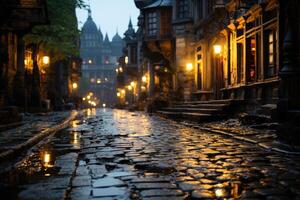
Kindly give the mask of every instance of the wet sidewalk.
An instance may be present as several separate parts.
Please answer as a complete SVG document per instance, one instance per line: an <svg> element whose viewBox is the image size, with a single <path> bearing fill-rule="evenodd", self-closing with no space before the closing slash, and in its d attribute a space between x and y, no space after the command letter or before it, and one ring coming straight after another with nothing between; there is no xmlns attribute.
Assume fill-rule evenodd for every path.
<svg viewBox="0 0 300 200"><path fill-rule="evenodd" d="M206 123L196 123L184 121L180 123L186 126L205 131L209 131L213 133L224 135L239 140L251 143L259 146L263 148L281 153L293 155L300 155L300 146L294 146L284 142L280 140L275 129L270 128L278 124L272 123L264 124L264 128L259 129L244 125L237 119L228 119L228 120Z"/></svg>
<svg viewBox="0 0 300 200"><path fill-rule="evenodd" d="M39 114L26 116L24 120L23 125L17 127L9 130L0 132L0 161L5 159L11 155L30 147L49 134L58 130L62 128L67 125L67 123L77 115L77 111L67 111L65 112L52 112L44 114Z"/></svg>

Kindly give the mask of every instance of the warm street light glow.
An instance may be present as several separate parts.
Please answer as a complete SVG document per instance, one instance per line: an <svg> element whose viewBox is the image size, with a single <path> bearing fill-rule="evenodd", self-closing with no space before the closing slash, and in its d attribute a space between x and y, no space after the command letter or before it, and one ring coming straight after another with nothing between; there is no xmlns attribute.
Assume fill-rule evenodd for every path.
<svg viewBox="0 0 300 200"><path fill-rule="evenodd" d="M125 64L127 65L129 61L129 59L127 55L125 58Z"/></svg>
<svg viewBox="0 0 300 200"><path fill-rule="evenodd" d="M87 98L88 100L92 97L88 95Z"/></svg>
<svg viewBox="0 0 300 200"><path fill-rule="evenodd" d="M81 99L84 101L87 99L84 97Z"/></svg>
<svg viewBox="0 0 300 200"><path fill-rule="evenodd" d="M101 80L99 79L97 79L97 84L100 84L101 82Z"/></svg>
<svg viewBox="0 0 300 200"><path fill-rule="evenodd" d="M133 89L131 85L129 85L128 88L129 92L130 91Z"/></svg>
<svg viewBox="0 0 300 200"><path fill-rule="evenodd" d="M133 81L129 84L133 87L135 87L135 82Z"/></svg>
<svg viewBox="0 0 300 200"><path fill-rule="evenodd" d="M103 105L102 105L104 109L106 106L106 104L104 102Z"/></svg>
<svg viewBox="0 0 300 200"><path fill-rule="evenodd" d="M119 69L119 72L123 72L123 68L121 66Z"/></svg>
<svg viewBox="0 0 300 200"><path fill-rule="evenodd" d="M121 91L122 94L125 94L126 92L123 88Z"/></svg>
<svg viewBox="0 0 300 200"><path fill-rule="evenodd" d="M117 95L119 98L121 96L120 92L118 92Z"/></svg>
<svg viewBox="0 0 300 200"><path fill-rule="evenodd" d="M89 64L92 64L92 60L90 58L88 61Z"/></svg>
<svg viewBox="0 0 300 200"><path fill-rule="evenodd" d="M120 72L119 71L119 69L116 69L116 73Z"/></svg>
<svg viewBox="0 0 300 200"><path fill-rule="evenodd" d="M216 54L220 54L222 50L222 49L221 45L216 45L212 46L214 47L214 53Z"/></svg>
<svg viewBox="0 0 300 200"><path fill-rule="evenodd" d="M94 95L91 91L89 94L89 96L93 96Z"/></svg>
<svg viewBox="0 0 300 200"><path fill-rule="evenodd" d="M142 91L146 91L146 87L144 86L142 86L141 89Z"/></svg>
<svg viewBox="0 0 300 200"><path fill-rule="evenodd" d="M142 80L145 84L147 81L147 77L145 75L142 77Z"/></svg>
<svg viewBox="0 0 300 200"><path fill-rule="evenodd" d="M191 63L187 63L186 68L187 71L192 71L193 69L193 64Z"/></svg>
<svg viewBox="0 0 300 200"><path fill-rule="evenodd" d="M50 62L50 57L48 56L43 56L42 61L44 65L48 65Z"/></svg>
<svg viewBox="0 0 300 200"><path fill-rule="evenodd" d="M77 83L73 83L72 85L73 89L77 89L78 88L78 84Z"/></svg>

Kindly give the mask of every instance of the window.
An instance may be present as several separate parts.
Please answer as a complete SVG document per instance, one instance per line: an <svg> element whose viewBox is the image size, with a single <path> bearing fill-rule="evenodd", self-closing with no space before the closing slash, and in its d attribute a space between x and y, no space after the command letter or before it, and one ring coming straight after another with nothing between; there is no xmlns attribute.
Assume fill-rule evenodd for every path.
<svg viewBox="0 0 300 200"><path fill-rule="evenodd" d="M256 80L257 70L256 72L257 64L257 46L256 37L254 36L250 36L252 37L247 38L247 44L246 48L247 54L247 81L252 82Z"/></svg>
<svg viewBox="0 0 300 200"><path fill-rule="evenodd" d="M242 43L237 43L237 83L241 83L243 79L243 66L244 58L243 47L243 43L241 42Z"/></svg>
<svg viewBox="0 0 300 200"><path fill-rule="evenodd" d="M188 1L186 0L177 0L177 16L179 19L183 19L188 17L189 12L188 11Z"/></svg>
<svg viewBox="0 0 300 200"><path fill-rule="evenodd" d="M271 77L276 75L276 58L277 60L276 53L277 49L276 51L277 36L276 31L272 30L267 32L267 50L266 48L267 56L267 69L266 73L267 77Z"/></svg>
<svg viewBox="0 0 300 200"><path fill-rule="evenodd" d="M160 32L161 36L169 36L171 33L171 21L172 17L171 12L167 11L162 11L160 14L160 19L161 23L160 28L161 29Z"/></svg>
<svg viewBox="0 0 300 200"><path fill-rule="evenodd" d="M198 47L197 48L197 88L198 90L202 90L203 86L202 88L202 75L203 71L202 66L202 47L200 46Z"/></svg>
<svg viewBox="0 0 300 200"><path fill-rule="evenodd" d="M132 46L130 52L130 63L132 64L136 64L137 62L137 47L136 46Z"/></svg>
<svg viewBox="0 0 300 200"><path fill-rule="evenodd" d="M195 2L198 3L196 5L197 19L202 19L203 17L203 0L199 0Z"/></svg>
<svg viewBox="0 0 300 200"><path fill-rule="evenodd" d="M157 14L156 12L152 12L148 14L148 35L152 36L157 35L158 30L157 23L158 23Z"/></svg>
<svg viewBox="0 0 300 200"><path fill-rule="evenodd" d="M213 0L208 0L207 3L207 12L209 16L213 11L213 4L214 4Z"/></svg>

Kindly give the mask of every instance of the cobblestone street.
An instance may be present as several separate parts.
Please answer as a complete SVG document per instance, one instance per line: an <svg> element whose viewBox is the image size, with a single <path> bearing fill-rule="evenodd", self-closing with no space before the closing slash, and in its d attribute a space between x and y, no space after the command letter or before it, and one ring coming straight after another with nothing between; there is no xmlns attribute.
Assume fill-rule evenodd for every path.
<svg viewBox="0 0 300 200"><path fill-rule="evenodd" d="M226 136L189 127L187 123L182 124L153 115L149 115L142 112L131 112L123 110L99 109L89 109L84 111L75 119L69 123L69 127L49 136L29 150L21 155L11 167L4 163L0 166L0 193L7 199L30 200L53 200L70 199L74 200L97 199L171 199L269 199L300 199L300 157L296 155L280 154L250 143L246 143Z"/></svg>
<svg viewBox="0 0 300 200"><path fill-rule="evenodd" d="M82 122L78 122L71 131L81 132L82 148L79 154L79 160L75 175L72 180L72 186L69 195L71 199L171 199L221 199L225 198L232 199L300 199L300 158L270 152L248 143L242 143L232 139L187 127L159 117L119 110L88 110L86 118Z"/></svg>

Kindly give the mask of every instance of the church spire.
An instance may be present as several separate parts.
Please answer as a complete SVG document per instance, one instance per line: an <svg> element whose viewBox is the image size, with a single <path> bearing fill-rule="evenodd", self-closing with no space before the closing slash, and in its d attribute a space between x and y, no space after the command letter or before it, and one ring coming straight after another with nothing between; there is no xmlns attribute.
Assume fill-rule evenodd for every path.
<svg viewBox="0 0 300 200"><path fill-rule="evenodd" d="M92 17L91 10L89 6L88 11L88 19L91 19Z"/></svg>
<svg viewBox="0 0 300 200"><path fill-rule="evenodd" d="M128 28L131 29L133 28L131 17L130 18Z"/></svg>
<svg viewBox="0 0 300 200"><path fill-rule="evenodd" d="M104 41L105 43L109 43L110 41L108 35L108 33L106 33Z"/></svg>

